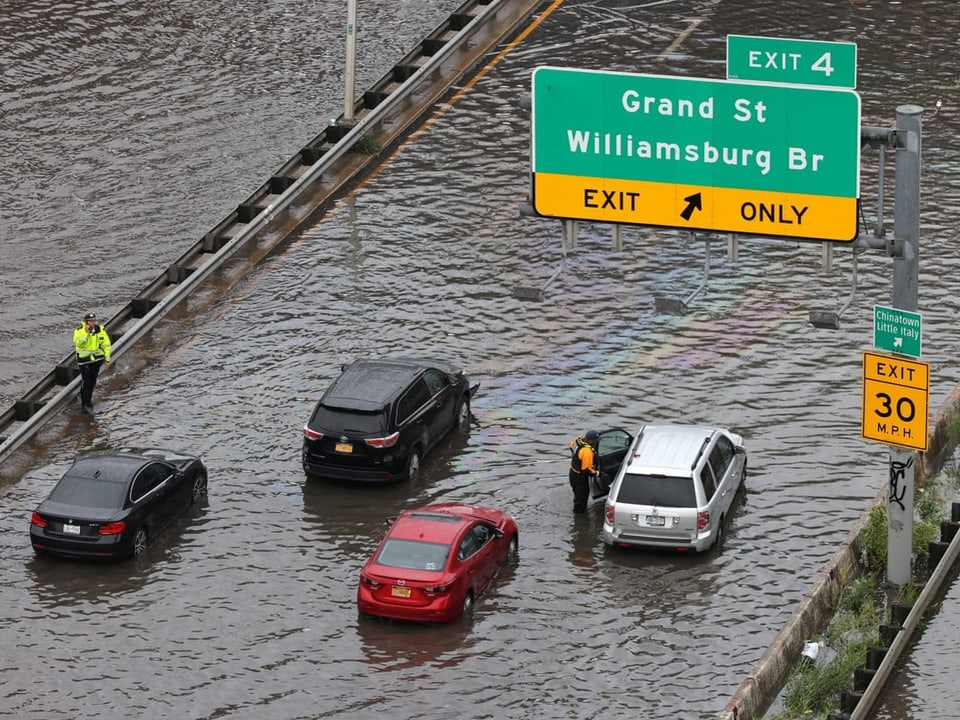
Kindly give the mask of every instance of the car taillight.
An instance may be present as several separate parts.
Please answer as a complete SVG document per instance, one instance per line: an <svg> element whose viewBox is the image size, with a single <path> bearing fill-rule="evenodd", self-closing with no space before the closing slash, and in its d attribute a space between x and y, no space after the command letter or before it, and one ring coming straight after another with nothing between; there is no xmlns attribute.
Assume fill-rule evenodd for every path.
<svg viewBox="0 0 960 720"><path fill-rule="evenodd" d="M360 580L362 584L367 586L372 589L376 589L382 586L383 584L371 578L362 575Z"/></svg>
<svg viewBox="0 0 960 720"><path fill-rule="evenodd" d="M377 438L370 438L363 440L367 445L374 448L389 448L396 444L400 436L400 432L396 432L388 436Z"/></svg>
<svg viewBox="0 0 960 720"><path fill-rule="evenodd" d="M710 513L705 511L701 511L703 512L698 512L697 521L698 530L703 530L707 528L710 522Z"/></svg>
<svg viewBox="0 0 960 720"><path fill-rule="evenodd" d="M437 595L445 593L449 591L450 587L449 585L440 585L434 586L423 587L422 590L425 594Z"/></svg>
<svg viewBox="0 0 960 720"><path fill-rule="evenodd" d="M31 518L31 524L40 527L46 527L48 524L46 520L40 516L37 512L33 512Z"/></svg>
<svg viewBox="0 0 960 720"><path fill-rule="evenodd" d="M315 431L311 429L307 426L304 426L303 431L305 438L311 440L318 440L322 438L324 434Z"/></svg>
<svg viewBox="0 0 960 720"><path fill-rule="evenodd" d="M615 516L615 509L614 505L610 504L606 504L605 509L605 518L606 522L610 524L614 524Z"/></svg>
<svg viewBox="0 0 960 720"><path fill-rule="evenodd" d="M123 533L125 528L125 524L122 520L117 522L109 523L99 528L98 531L100 535L118 535Z"/></svg>

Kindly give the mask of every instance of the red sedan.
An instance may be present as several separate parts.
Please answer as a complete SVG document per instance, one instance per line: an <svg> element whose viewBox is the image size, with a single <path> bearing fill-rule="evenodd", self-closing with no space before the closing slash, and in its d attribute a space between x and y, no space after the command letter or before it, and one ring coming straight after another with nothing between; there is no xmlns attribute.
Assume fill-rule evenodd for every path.
<svg viewBox="0 0 960 720"><path fill-rule="evenodd" d="M470 613L475 602L507 562L515 562L518 556L518 529L513 517L499 510L477 506L447 503L430 505L407 511L391 521L391 526L374 554L363 567L358 588L358 607L361 614L404 620L428 622L450 622Z"/></svg>

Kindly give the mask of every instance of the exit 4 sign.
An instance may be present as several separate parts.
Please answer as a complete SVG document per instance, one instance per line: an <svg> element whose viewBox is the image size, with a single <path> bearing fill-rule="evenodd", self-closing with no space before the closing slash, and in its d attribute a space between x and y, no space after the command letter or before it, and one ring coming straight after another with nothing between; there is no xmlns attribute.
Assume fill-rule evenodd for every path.
<svg viewBox="0 0 960 720"><path fill-rule="evenodd" d="M828 42L739 35L727 35L727 78L731 79L820 86L852 89L856 88L856 71L857 49L855 43L843 42Z"/></svg>

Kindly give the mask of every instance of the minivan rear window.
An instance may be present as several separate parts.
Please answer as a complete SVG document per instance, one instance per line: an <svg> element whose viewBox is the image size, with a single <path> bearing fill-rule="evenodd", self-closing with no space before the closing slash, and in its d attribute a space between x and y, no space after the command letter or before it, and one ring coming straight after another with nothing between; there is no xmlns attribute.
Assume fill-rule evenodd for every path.
<svg viewBox="0 0 960 720"><path fill-rule="evenodd" d="M616 502L628 504L686 508L697 506L696 496L692 478L627 473L623 477L617 496Z"/></svg>
<svg viewBox="0 0 960 720"><path fill-rule="evenodd" d="M385 414L382 410L370 413L353 410L338 410L321 404L316 409L311 425L328 433L381 433L385 427Z"/></svg>

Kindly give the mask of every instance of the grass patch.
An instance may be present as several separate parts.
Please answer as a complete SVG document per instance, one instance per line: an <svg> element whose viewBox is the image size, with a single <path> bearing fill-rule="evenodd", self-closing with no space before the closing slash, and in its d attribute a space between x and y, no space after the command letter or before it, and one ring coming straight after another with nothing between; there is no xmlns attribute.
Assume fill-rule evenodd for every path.
<svg viewBox="0 0 960 720"><path fill-rule="evenodd" d="M926 568L929 557L929 543L938 539L940 534L940 523L946 516L945 504L946 500L934 483L926 482L923 487L918 487L914 499L914 517L912 538L915 568ZM887 505L884 503L873 507L860 537L862 549L862 561L867 571L881 574L886 572L888 553L888 530Z"/></svg>
<svg viewBox="0 0 960 720"><path fill-rule="evenodd" d="M380 143L368 136L363 136L351 147L351 151L359 154L370 155L377 154L381 149Z"/></svg>

